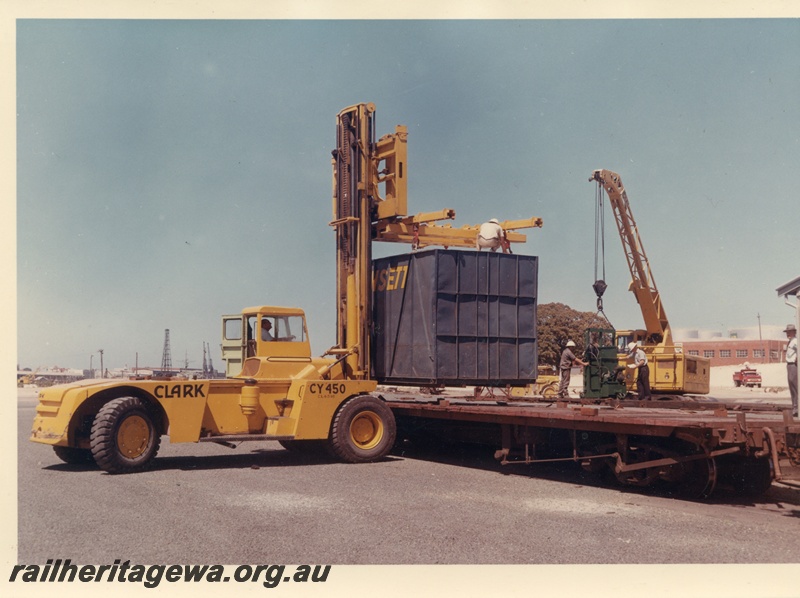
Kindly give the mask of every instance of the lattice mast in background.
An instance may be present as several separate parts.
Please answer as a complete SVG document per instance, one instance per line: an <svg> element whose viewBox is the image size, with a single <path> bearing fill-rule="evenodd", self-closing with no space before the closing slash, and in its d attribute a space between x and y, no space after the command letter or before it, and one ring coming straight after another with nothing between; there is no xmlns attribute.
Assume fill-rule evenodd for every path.
<svg viewBox="0 0 800 598"><path fill-rule="evenodd" d="M162 359L161 367L162 371L167 371L171 370L172 366L171 360L170 341L170 333L169 329L165 329L165 335L163 348Z"/></svg>

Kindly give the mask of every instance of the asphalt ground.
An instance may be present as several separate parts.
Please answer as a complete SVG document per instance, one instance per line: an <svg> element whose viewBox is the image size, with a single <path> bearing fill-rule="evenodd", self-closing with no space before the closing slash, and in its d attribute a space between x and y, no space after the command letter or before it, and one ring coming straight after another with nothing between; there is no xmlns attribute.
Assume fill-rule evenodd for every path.
<svg viewBox="0 0 800 598"><path fill-rule="evenodd" d="M388 564L616 564L800 563L800 489L778 484L754 501L723 493L706 501L679 500L663 493L621 487L603 481L573 465L502 466L494 461L491 449L466 447L431 450L402 445L385 461L355 466L288 453L276 443L243 443L235 450L211 444L170 444L166 436L152 471L129 475L109 475L93 467L67 465L58 460L51 447L27 441L35 407L35 397L22 394L18 400L18 562L29 563L58 558L87 563L106 563L118 558L141 562Z"/></svg>

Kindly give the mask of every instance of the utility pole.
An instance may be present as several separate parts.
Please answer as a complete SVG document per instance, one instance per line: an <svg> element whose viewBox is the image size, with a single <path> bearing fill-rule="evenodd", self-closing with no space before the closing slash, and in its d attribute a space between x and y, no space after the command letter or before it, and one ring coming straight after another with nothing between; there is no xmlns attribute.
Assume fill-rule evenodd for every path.
<svg viewBox="0 0 800 598"><path fill-rule="evenodd" d="M762 359L761 363L766 363L765 358L766 360L766 353L763 342L761 324L760 313L757 313L758 324L759 336L759 343L761 347L762 353Z"/></svg>
<svg viewBox="0 0 800 598"><path fill-rule="evenodd" d="M104 351L103 349L99 349L98 351L100 355L100 360L101 378L105 378L105 372L103 364L103 359Z"/></svg>

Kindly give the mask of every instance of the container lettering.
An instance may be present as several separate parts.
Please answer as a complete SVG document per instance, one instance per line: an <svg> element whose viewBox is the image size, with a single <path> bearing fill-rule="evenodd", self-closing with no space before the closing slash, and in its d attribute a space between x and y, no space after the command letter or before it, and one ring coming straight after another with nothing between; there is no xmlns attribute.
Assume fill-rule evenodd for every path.
<svg viewBox="0 0 800 598"><path fill-rule="evenodd" d="M404 289L406 284L408 269L408 265L398 265L400 266L385 268L380 270L375 274L374 283L374 290L379 291L387 291L399 289Z"/></svg>

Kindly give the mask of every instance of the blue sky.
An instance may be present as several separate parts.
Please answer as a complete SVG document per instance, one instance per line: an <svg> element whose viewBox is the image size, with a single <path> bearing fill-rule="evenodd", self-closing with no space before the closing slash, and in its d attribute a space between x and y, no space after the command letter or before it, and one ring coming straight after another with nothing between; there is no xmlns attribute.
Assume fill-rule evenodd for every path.
<svg viewBox="0 0 800 598"><path fill-rule="evenodd" d="M577 309L594 312L594 185L587 181L595 167L621 173L668 316L674 327L726 329L758 325L785 325L794 317L774 288L800 275L796 169L800 159L800 21L793 19L729 20L251 21L38 20L17 21L17 256L18 364L88 368L91 355L103 348L106 367L143 366L160 364L164 332L169 327L173 362L201 366L203 341L210 343L219 367L220 315L258 304L291 305L306 309L314 351L319 354L334 343L335 323L330 151L334 145L335 114L358 102L375 102L379 136L404 123L409 129L409 207L413 213L454 207L457 225L539 216L545 220L516 251L540 256L540 302L563 302ZM618 328L639 327L642 317L628 287L629 275L610 213L606 213L606 313ZM406 251L400 245L381 248L382 254Z"/></svg>

